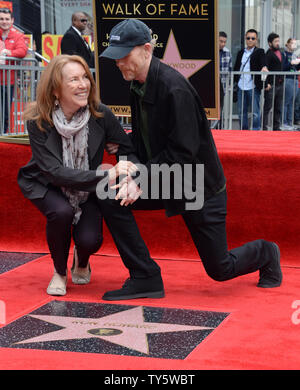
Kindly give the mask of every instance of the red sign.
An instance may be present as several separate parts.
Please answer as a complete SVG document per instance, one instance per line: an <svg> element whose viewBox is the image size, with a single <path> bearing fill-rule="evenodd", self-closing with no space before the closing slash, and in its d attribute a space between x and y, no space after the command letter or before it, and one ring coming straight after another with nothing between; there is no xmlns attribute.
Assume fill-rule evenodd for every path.
<svg viewBox="0 0 300 390"><path fill-rule="evenodd" d="M0 8L7 8L11 10L12 13L13 11L13 7L12 2L6 1L0 1Z"/></svg>

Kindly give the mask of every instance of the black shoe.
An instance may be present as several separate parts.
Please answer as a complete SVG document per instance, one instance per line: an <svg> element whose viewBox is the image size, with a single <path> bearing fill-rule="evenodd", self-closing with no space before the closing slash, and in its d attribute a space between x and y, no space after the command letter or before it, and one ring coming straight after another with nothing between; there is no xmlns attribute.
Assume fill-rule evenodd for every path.
<svg viewBox="0 0 300 390"><path fill-rule="evenodd" d="M149 278L136 279L130 278L127 279L121 289L107 292L103 295L102 299L111 301L116 300L123 300L139 298L163 298L165 295L164 291L163 282L160 274Z"/></svg>
<svg viewBox="0 0 300 390"><path fill-rule="evenodd" d="M265 250L266 256L268 256L269 260L264 266L260 268L259 272L260 274L259 281L257 287L267 288L280 287L282 280L282 273L280 263L280 251L278 245L272 242L266 242L267 247Z"/></svg>

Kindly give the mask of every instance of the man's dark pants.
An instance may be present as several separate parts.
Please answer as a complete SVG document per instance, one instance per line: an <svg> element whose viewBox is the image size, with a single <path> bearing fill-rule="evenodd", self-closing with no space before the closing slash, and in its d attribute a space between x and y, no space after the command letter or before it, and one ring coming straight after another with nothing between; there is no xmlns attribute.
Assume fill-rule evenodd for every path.
<svg viewBox="0 0 300 390"><path fill-rule="evenodd" d="M240 247L228 251L226 229L227 199L226 190L207 200L201 210L191 211L186 211L181 215L191 235L205 269L208 275L215 280L220 281L228 280L240 275L256 271L261 267L262 258L264 257L264 240L257 240L247 243ZM124 232L122 232L123 227L118 223L118 219L113 216L117 209L114 204L117 201L111 200L101 202L101 211L105 219L109 219L108 226L113 235L120 254L129 250L135 243L137 235L135 229L137 229L135 224L130 223L126 235L132 242L124 241ZM144 210L163 209L163 203L159 200L154 200L138 199L132 206L122 207L140 210ZM132 217L124 210L123 218L129 221ZM126 266L130 269L130 263Z"/></svg>
<svg viewBox="0 0 300 390"><path fill-rule="evenodd" d="M265 91L264 103L263 118L263 129L267 131L268 123L268 115L273 106L272 130L280 130L281 122L282 109L283 95L283 84L279 84L275 86L275 92L273 86L269 91Z"/></svg>

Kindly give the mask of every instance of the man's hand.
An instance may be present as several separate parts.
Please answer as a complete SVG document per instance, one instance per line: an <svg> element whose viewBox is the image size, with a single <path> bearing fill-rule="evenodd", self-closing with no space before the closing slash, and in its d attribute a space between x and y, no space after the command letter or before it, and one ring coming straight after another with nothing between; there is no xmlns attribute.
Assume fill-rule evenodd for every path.
<svg viewBox="0 0 300 390"><path fill-rule="evenodd" d="M142 192L142 191L132 178L131 176L126 176L120 183L116 185L111 187L113 189L120 188L119 192L118 193L115 198L115 200L119 200L122 199L120 203L121 206L132 204L141 196Z"/></svg>
<svg viewBox="0 0 300 390"><path fill-rule="evenodd" d="M268 91L273 87L269 84L266 85L268 86L264 89L267 91Z"/></svg>
<svg viewBox="0 0 300 390"><path fill-rule="evenodd" d="M0 53L1 56L11 56L11 51L7 49L3 49Z"/></svg>
<svg viewBox="0 0 300 390"><path fill-rule="evenodd" d="M293 59L291 62L292 65L298 65L300 62L300 58L295 58L297 59Z"/></svg>
<svg viewBox="0 0 300 390"><path fill-rule="evenodd" d="M122 175L126 175L127 176L134 173L138 171L138 167L133 163L130 161L121 160L112 168L108 170L110 184L114 183L117 178Z"/></svg>
<svg viewBox="0 0 300 390"><path fill-rule="evenodd" d="M113 143L107 143L105 147L106 150L109 154L113 155L111 154L115 154L117 153L119 148L119 144Z"/></svg>

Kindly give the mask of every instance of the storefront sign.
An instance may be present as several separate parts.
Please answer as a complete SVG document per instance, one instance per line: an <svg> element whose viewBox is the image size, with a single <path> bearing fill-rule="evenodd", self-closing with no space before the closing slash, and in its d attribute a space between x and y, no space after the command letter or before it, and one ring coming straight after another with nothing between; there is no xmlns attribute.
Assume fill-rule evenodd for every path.
<svg viewBox="0 0 300 390"><path fill-rule="evenodd" d="M6 8L11 10L12 13L13 11L13 7L12 2L6 1L0 1L0 8Z"/></svg>
<svg viewBox="0 0 300 390"><path fill-rule="evenodd" d="M48 60L50 61L52 58L60 54L61 54L61 41L63 37L63 35L44 34L42 37L42 56ZM84 37L90 46L91 46L91 36L84 36ZM47 65L47 64L44 60L43 62L43 66Z"/></svg>

